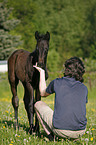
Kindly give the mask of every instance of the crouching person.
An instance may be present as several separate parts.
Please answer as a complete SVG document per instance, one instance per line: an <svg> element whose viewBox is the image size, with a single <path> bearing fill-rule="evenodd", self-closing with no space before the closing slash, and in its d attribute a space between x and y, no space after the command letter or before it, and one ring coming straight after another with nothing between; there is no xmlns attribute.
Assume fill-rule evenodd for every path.
<svg viewBox="0 0 96 145"><path fill-rule="evenodd" d="M41 101L36 102L34 106L37 116L38 120L39 120L48 136L49 140L53 140L54 136L55 135L59 137L66 138L71 138L76 139L80 137L85 133L87 121L86 116L86 110L87 96L88 92L87 88L83 83L83 75L85 71L85 68L83 62L77 57L72 57L65 62L65 66L64 77L60 78L57 78L51 82L50 83L47 88L46 85L45 78L45 74L44 70L39 67L35 66L34 66L40 73L40 77L39 88L41 96L44 97L48 96L53 93L55 93L55 100L54 107L54 111L45 103Z"/></svg>

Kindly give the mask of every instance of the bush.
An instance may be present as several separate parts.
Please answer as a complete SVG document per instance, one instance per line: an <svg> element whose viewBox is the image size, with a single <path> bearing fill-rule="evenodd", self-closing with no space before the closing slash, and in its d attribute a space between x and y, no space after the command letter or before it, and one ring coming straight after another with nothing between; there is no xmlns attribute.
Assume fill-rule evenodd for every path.
<svg viewBox="0 0 96 145"><path fill-rule="evenodd" d="M86 68L86 71L96 71L96 60L94 59L95 60L91 59L85 59L84 63Z"/></svg>
<svg viewBox="0 0 96 145"><path fill-rule="evenodd" d="M59 66L60 58L59 53L55 51L57 50L53 49L49 51L48 54L48 61L47 65L48 69L50 72L54 72L59 70Z"/></svg>

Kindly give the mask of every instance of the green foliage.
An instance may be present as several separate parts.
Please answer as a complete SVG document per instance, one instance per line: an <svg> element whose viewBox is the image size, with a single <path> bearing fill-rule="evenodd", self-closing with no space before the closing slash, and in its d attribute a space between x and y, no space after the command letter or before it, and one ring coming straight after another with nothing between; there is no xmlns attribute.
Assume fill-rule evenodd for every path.
<svg viewBox="0 0 96 145"><path fill-rule="evenodd" d="M95 28L96 24L96 14L95 16L96 12L96 7L95 9L96 2L95 0L91 1L92 0L88 0L87 2L86 0L85 15L85 21L84 30L81 41L81 47L83 51L83 55L84 59L86 57L90 57L94 59L94 55L92 55L91 51L92 53L92 49L89 49L94 46L96 46L96 26ZM94 47L94 50L93 51L96 51L96 47Z"/></svg>
<svg viewBox="0 0 96 145"><path fill-rule="evenodd" d="M96 60L94 59L85 59L84 62L86 70L87 71L91 71L89 72L94 71L92 72L96 71Z"/></svg>
<svg viewBox="0 0 96 145"><path fill-rule="evenodd" d="M10 13L12 12L12 8L7 8L7 4L5 0L4 2L1 2L0 5L0 60L2 60L7 59L10 54L15 48L16 47L21 44L20 39L20 37L19 36L15 36L10 34L11 30L13 30L19 22L19 20L13 19L9 19Z"/></svg>
<svg viewBox="0 0 96 145"><path fill-rule="evenodd" d="M60 58L59 53L57 52L53 49L54 50L50 50L48 53L48 61L47 66L49 71L54 72L59 70L58 66L59 68Z"/></svg>
<svg viewBox="0 0 96 145"><path fill-rule="evenodd" d="M85 59L86 58L96 59L96 10L95 6L96 4L96 0L70 0L72 1L64 0L61 1L57 0L47 0L49 1L41 0L21 0L23 1L17 0L8 0L8 6L9 10L12 6L13 8L10 18L15 18L22 22L16 27L16 28L13 33L11 30L11 34L18 34L22 36L22 40L24 41L23 46L23 48L31 52L35 49L36 41L34 35L37 30L42 33L46 33L46 31L49 31L51 36L50 39L50 49L48 50L53 50L54 48L54 52L56 51L60 57L60 62L59 64L61 68L65 60L71 56L76 56L81 57Z"/></svg>
<svg viewBox="0 0 96 145"><path fill-rule="evenodd" d="M95 7L95 1L91 2L90 0L86 1L80 0L69 1L65 0L61 1L56 0L44 2L44 0L41 1L37 0L38 9L37 14L36 16L38 17L39 15L39 19L36 18L36 24L40 30L40 31L44 32L46 28L47 29L51 32L51 37L53 44L54 49L57 50L60 55L63 56L63 53L70 53L70 55L76 55L83 58L91 56L90 55L90 48L91 44L95 42L95 40L91 38L94 36L94 38L96 37L96 33L95 32L91 34L91 31L93 31L92 27L91 17L89 17L89 14L92 15L93 19L94 17L94 26L95 24L96 19L95 15L95 11L96 10L92 11L93 7L93 3ZM90 38L90 45L89 42L89 36ZM89 9L90 9L90 13L89 13ZM41 5L41 7L38 6Z"/></svg>
<svg viewBox="0 0 96 145"><path fill-rule="evenodd" d="M37 7L36 6L35 1L25 0L19 1L21 0L8 0L8 5L14 8L13 11L13 16L16 18L20 20L20 24L17 26L15 30L16 30L16 32L22 36L22 40L24 40L23 47L25 49L31 52L35 49L36 42L35 39L35 32L36 26L34 22L35 16L34 16L36 12Z"/></svg>
<svg viewBox="0 0 96 145"><path fill-rule="evenodd" d="M96 41L94 45L92 44L90 48L90 57L91 59L95 59L96 61Z"/></svg>

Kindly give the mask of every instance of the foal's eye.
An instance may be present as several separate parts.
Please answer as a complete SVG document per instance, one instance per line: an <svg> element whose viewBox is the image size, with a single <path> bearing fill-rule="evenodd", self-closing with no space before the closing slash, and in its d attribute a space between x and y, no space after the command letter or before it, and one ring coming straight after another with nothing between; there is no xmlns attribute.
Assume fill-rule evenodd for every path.
<svg viewBox="0 0 96 145"><path fill-rule="evenodd" d="M44 49L47 51L48 51L48 48Z"/></svg>

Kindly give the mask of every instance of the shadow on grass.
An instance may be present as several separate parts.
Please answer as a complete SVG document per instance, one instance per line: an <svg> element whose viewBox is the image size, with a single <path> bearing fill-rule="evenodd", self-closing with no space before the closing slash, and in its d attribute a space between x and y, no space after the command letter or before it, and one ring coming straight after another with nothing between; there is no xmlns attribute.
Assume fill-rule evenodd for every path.
<svg viewBox="0 0 96 145"><path fill-rule="evenodd" d="M29 127L28 127L24 124L18 123L18 127L16 127L15 122L11 120L3 120L1 121L0 119L0 124L3 124L4 126L10 128L8 129L13 128L14 128L14 130L18 129L18 131L22 131L20 130L25 131L26 131L26 134L29 134ZM42 136L47 137L46 133L45 132L38 134L37 135L34 131L33 135L34 134L41 138ZM31 135L31 134L30 133L30 135Z"/></svg>
<svg viewBox="0 0 96 145"><path fill-rule="evenodd" d="M0 124L4 124L6 128L7 125L10 129L13 125L13 127L16 131L16 129L15 122L11 120L2 120L1 122L0 120ZM20 128L23 128L24 132L25 130L28 135L29 127L26 127L25 123L24 125L23 125L19 123L18 122L18 127L17 127L19 132Z"/></svg>
<svg viewBox="0 0 96 145"><path fill-rule="evenodd" d="M75 139L77 140L73 139L70 139L62 138L55 136L54 141L57 142L63 142L61 141L65 142L68 141L66 142L71 142L69 141L74 142L78 145L80 144L80 139ZM1 122L0 120L0 124L4 124L4 126L10 128L14 128L15 131L16 129L14 125L14 121L10 120L2 120ZM36 134L34 131L33 135L38 136L39 139L43 139L44 141L48 141L48 137L44 130L43 130L39 133L41 134ZM18 131L21 131L21 127L23 132L24 131L26 131L26 134L29 134L30 136L29 131L29 127L25 127L27 126L24 124L22 124L18 123Z"/></svg>

